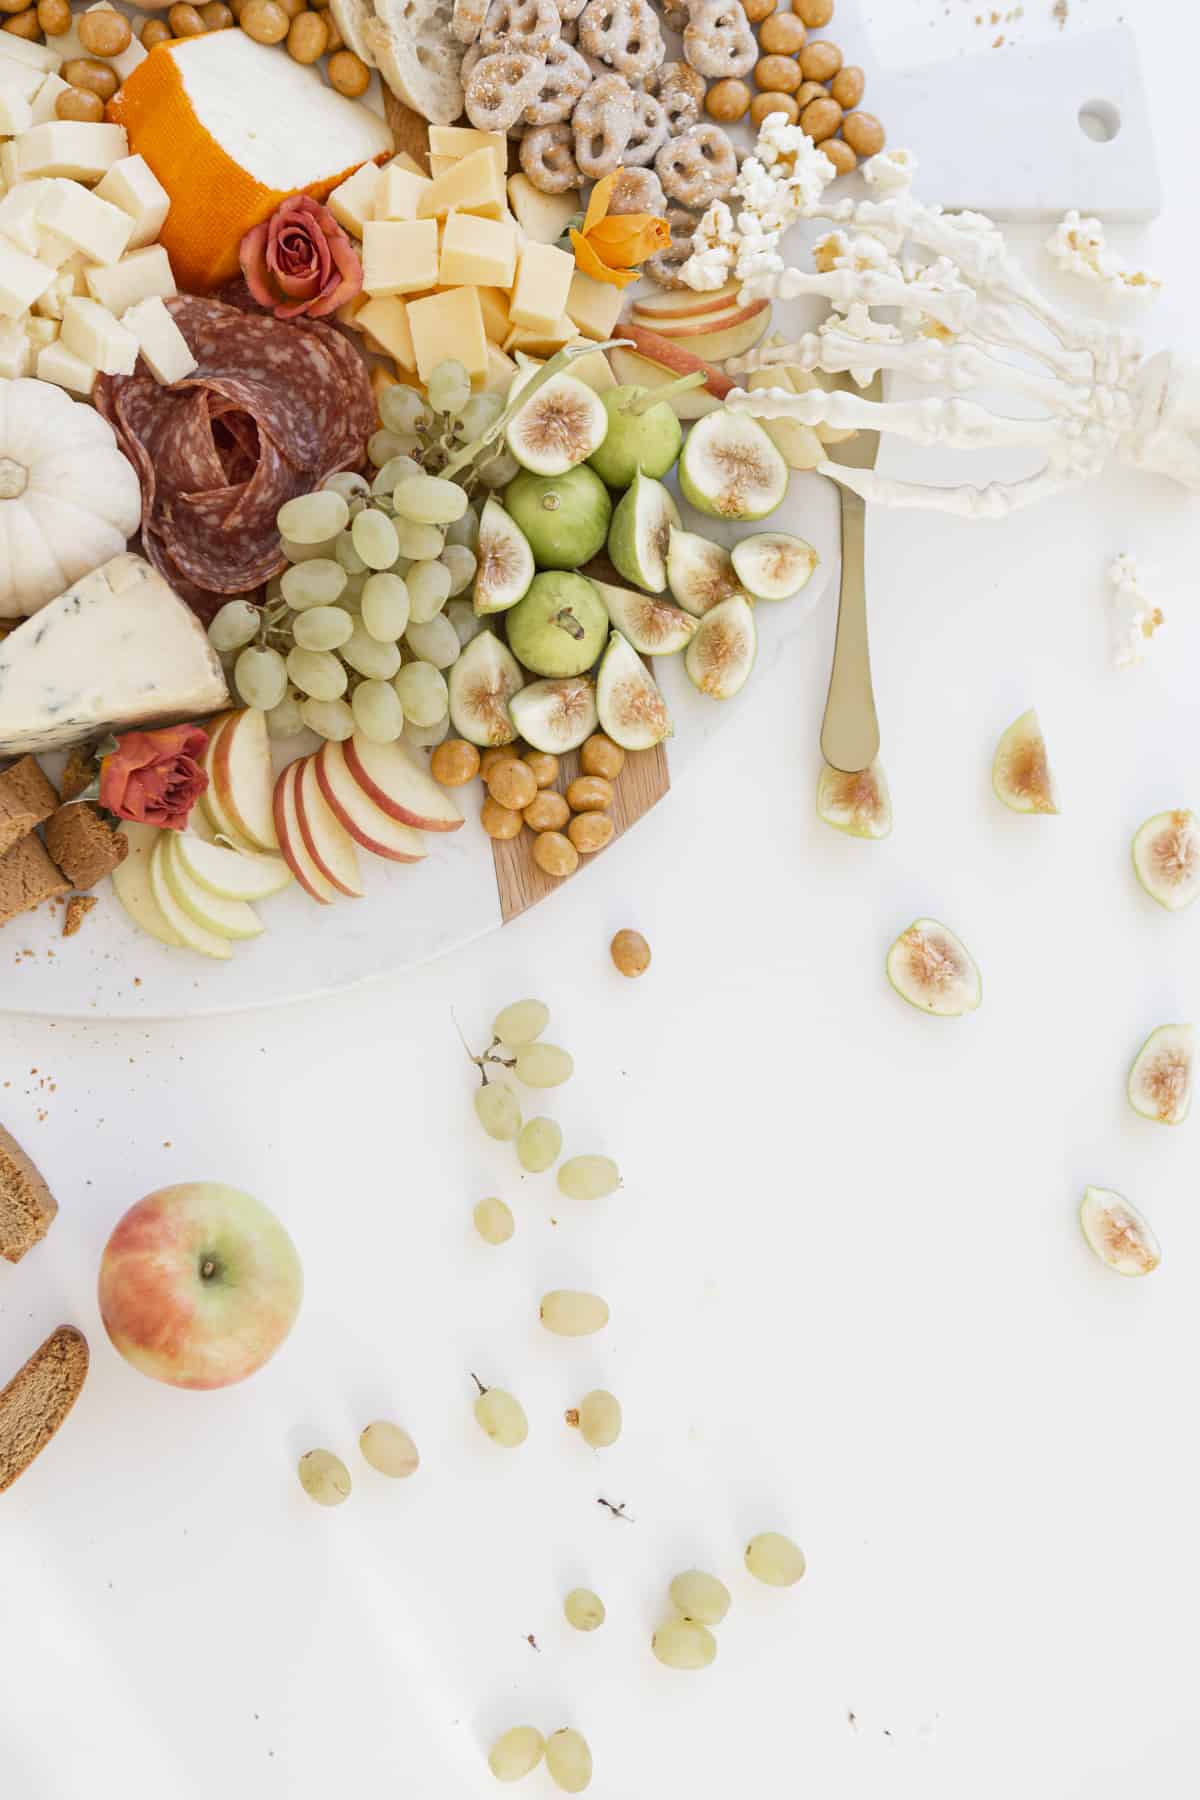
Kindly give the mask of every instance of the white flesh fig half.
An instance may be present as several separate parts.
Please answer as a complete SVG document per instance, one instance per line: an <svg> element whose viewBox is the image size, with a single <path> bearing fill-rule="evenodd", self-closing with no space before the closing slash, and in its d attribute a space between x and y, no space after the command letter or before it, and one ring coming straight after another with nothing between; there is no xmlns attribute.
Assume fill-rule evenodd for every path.
<svg viewBox="0 0 1200 1800"><path fill-rule="evenodd" d="M628 580L657 593L667 587L667 559L671 530L679 528L681 521L674 499L663 483L642 473L640 469L615 508L608 535L608 553L617 570Z"/></svg>
<svg viewBox="0 0 1200 1800"><path fill-rule="evenodd" d="M474 589L474 611L480 616L506 610L516 604L529 588L535 573L533 552L524 534L494 496L487 499L481 515L476 553L477 561Z"/></svg>
<svg viewBox="0 0 1200 1800"><path fill-rule="evenodd" d="M882 765L877 759L866 769L850 774L823 764L818 780L817 793L817 812L822 821L853 837L876 840L884 839L891 833L893 818L889 789Z"/></svg>
<svg viewBox="0 0 1200 1800"><path fill-rule="evenodd" d="M734 547L731 558L734 569L743 587L753 598L767 600L785 600L793 597L806 585L816 568L819 559L812 545L800 538L784 532L766 532L746 536Z"/></svg>
<svg viewBox="0 0 1200 1800"><path fill-rule="evenodd" d="M1190 905L1200 893L1200 822L1191 810L1177 810L1154 815L1142 825L1134 837L1132 850L1134 866L1139 882L1150 896L1168 910L1181 910Z"/></svg>
<svg viewBox="0 0 1200 1800"><path fill-rule="evenodd" d="M757 647L757 633L752 605L745 598L735 597L723 601L705 613L694 636L685 653L685 669L694 686L709 697L724 701L740 692L753 668Z"/></svg>
<svg viewBox="0 0 1200 1800"><path fill-rule="evenodd" d="M517 735L509 709L509 701L524 686L524 676L514 656L491 630L483 630L471 640L448 672L449 715L457 735L478 746L500 746L512 742Z"/></svg>
<svg viewBox="0 0 1200 1800"><path fill-rule="evenodd" d="M1030 709L1013 722L1001 736L993 758L992 783L995 794L1009 809L1024 813L1057 814L1059 809L1056 785L1050 768L1046 744L1035 709Z"/></svg>
<svg viewBox="0 0 1200 1800"><path fill-rule="evenodd" d="M587 675L557 679L542 679L530 683L513 696L509 704L511 716L519 734L533 749L557 755L579 747L597 728L599 722L595 683Z"/></svg>
<svg viewBox="0 0 1200 1800"><path fill-rule="evenodd" d="M627 751L649 749L672 734L673 728L666 702L649 672L632 646L619 630L613 630L599 668L597 682L597 702L600 722L606 734Z"/></svg>
<svg viewBox="0 0 1200 1800"><path fill-rule="evenodd" d="M1171 1125L1180 1124L1187 1118L1192 1100L1196 1044L1194 1027L1189 1024L1168 1024L1156 1028L1145 1041L1134 1060L1128 1080L1127 1091L1130 1106L1143 1118Z"/></svg>
<svg viewBox="0 0 1200 1800"><path fill-rule="evenodd" d="M1157 1239L1146 1219L1134 1205L1114 1190L1090 1186L1085 1191L1080 1209L1080 1225L1087 1243L1101 1262L1122 1276L1137 1277L1148 1275L1160 1265L1161 1253Z"/></svg>
<svg viewBox="0 0 1200 1800"><path fill-rule="evenodd" d="M668 585L674 598L683 609L700 618L724 599L745 595L729 552L720 545L694 533L672 527L669 533L667 560Z"/></svg>
<svg viewBox="0 0 1200 1800"><path fill-rule="evenodd" d="M547 380L509 421L505 433L509 451L521 465L539 476L557 476L584 462L603 442L608 426L608 414L599 396L590 387L566 373Z"/></svg>
<svg viewBox="0 0 1200 1800"><path fill-rule="evenodd" d="M678 465L680 485L686 499L698 510L715 517L738 520L759 520L774 511L786 496L789 474L787 463L763 427L749 415L722 410L705 416L694 424L685 441Z"/></svg>
<svg viewBox="0 0 1200 1800"><path fill-rule="evenodd" d="M697 631L697 621L691 614L662 598L595 581L612 625L626 637L636 651L644 655L667 655L676 653L685 648Z"/></svg>
<svg viewBox="0 0 1200 1800"><path fill-rule="evenodd" d="M919 1010L940 1017L958 1017L975 1010L980 1004L982 995L980 971L960 939L944 925L928 917L916 920L894 942L887 955L886 970L889 981L899 996Z"/></svg>

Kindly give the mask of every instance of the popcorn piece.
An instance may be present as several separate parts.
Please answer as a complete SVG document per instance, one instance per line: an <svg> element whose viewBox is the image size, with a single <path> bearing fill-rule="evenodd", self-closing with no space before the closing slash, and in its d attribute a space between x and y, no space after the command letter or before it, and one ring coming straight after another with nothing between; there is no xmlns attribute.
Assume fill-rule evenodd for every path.
<svg viewBox="0 0 1200 1800"><path fill-rule="evenodd" d="M906 192L912 187L918 164L912 153L905 148L888 148L861 164L861 173L876 198L881 199Z"/></svg>
<svg viewBox="0 0 1200 1800"><path fill-rule="evenodd" d="M1141 587L1141 573L1135 558L1126 554L1116 556L1109 569L1110 594L1109 605L1113 666L1117 668L1131 667L1142 661L1147 643L1164 621L1162 610L1152 603Z"/></svg>
<svg viewBox="0 0 1200 1800"><path fill-rule="evenodd" d="M1133 292L1143 296L1157 292L1162 286L1161 279L1147 271L1129 268L1106 244L1101 222L1093 217L1082 218L1077 210L1070 210L1045 243L1045 248L1060 270L1097 285L1107 286L1111 292Z"/></svg>
<svg viewBox="0 0 1200 1800"><path fill-rule="evenodd" d="M697 225L692 241L693 249L682 270L683 278L695 291L709 291L720 287L729 279L737 254L737 236L730 207L720 200L711 203Z"/></svg>

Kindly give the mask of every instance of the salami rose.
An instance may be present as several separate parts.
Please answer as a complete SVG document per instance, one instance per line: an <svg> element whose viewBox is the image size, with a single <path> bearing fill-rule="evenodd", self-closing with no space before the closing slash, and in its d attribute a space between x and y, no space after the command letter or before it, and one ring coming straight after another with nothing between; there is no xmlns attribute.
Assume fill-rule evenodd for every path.
<svg viewBox="0 0 1200 1800"><path fill-rule="evenodd" d="M184 830L193 805L208 786L208 776L199 763L208 745L207 733L195 726L183 725L126 733L117 739L115 749L100 759L98 798L102 806L119 818L144 823L164 829Z"/></svg>

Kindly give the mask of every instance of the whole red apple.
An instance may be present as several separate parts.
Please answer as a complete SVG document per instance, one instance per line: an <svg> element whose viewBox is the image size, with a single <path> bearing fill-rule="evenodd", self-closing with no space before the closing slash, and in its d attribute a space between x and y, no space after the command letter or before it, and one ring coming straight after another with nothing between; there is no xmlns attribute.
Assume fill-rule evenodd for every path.
<svg viewBox="0 0 1200 1800"><path fill-rule="evenodd" d="M143 1374L181 1388L208 1389L233 1384L251 1375L269 1359L287 1335L298 1313L303 1291L302 1269L294 1245L282 1225L266 1207L247 1193L221 1183L201 1182L172 1185L146 1196L127 1211L112 1232L102 1256L97 1294L103 1323L115 1348Z"/></svg>

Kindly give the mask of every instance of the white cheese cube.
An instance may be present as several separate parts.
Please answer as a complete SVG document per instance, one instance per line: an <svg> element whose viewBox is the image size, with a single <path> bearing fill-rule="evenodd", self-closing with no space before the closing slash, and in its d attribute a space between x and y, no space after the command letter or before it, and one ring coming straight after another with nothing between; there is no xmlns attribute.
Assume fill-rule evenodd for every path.
<svg viewBox="0 0 1200 1800"><path fill-rule="evenodd" d="M60 268L73 257L81 254L71 242L54 231L39 226L36 233L37 241L36 255L39 259L56 268Z"/></svg>
<svg viewBox="0 0 1200 1800"><path fill-rule="evenodd" d="M25 326L25 332L35 354L43 347L56 341L60 333L60 321L36 315L29 318Z"/></svg>
<svg viewBox="0 0 1200 1800"><path fill-rule="evenodd" d="M48 73L58 71L62 60L61 55L49 46L34 43L11 33L0 33L0 64L6 59L22 63L27 67Z"/></svg>
<svg viewBox="0 0 1200 1800"><path fill-rule="evenodd" d="M39 256L40 236L36 213L36 204L28 206L14 204L0 219L0 232L6 240L33 258ZM5 205L10 201L16 202L24 189L19 185L5 199ZM42 259L50 263L51 258Z"/></svg>
<svg viewBox="0 0 1200 1800"><path fill-rule="evenodd" d="M39 69L29 68L0 56L0 92L15 93L26 102L32 104L43 83L48 77Z"/></svg>
<svg viewBox="0 0 1200 1800"><path fill-rule="evenodd" d="M327 203L335 218L344 229L356 237L362 238L364 224L375 217L374 202L383 172L375 163L369 162L364 164L333 191Z"/></svg>
<svg viewBox="0 0 1200 1800"><path fill-rule="evenodd" d="M63 313L61 338L66 347L101 372L111 375L127 375L133 372L139 349L138 340L103 306L93 299L73 295L66 301Z"/></svg>
<svg viewBox="0 0 1200 1800"><path fill-rule="evenodd" d="M0 238L0 315L15 319L26 312L51 284L55 275L54 269L29 256L4 238Z"/></svg>
<svg viewBox="0 0 1200 1800"><path fill-rule="evenodd" d="M56 106L59 96L68 90L69 84L55 72L44 75L31 106L32 124L36 126L57 119Z"/></svg>
<svg viewBox="0 0 1200 1800"><path fill-rule="evenodd" d="M122 317L121 324L137 338L142 356L159 383L168 384L183 379L197 367L197 362L187 343L161 298L155 296L144 299L129 309Z"/></svg>
<svg viewBox="0 0 1200 1800"><path fill-rule="evenodd" d="M0 378L13 380L32 375L34 367L34 348L23 325L17 321L0 322Z"/></svg>
<svg viewBox="0 0 1200 1800"><path fill-rule="evenodd" d="M116 263L124 252L134 227L133 219L118 207L98 197L76 182L55 179L39 201L37 216L39 224L53 230L96 263L107 264Z"/></svg>
<svg viewBox="0 0 1200 1800"><path fill-rule="evenodd" d="M128 250L137 250L157 241L170 208L169 195L139 154L116 161L102 179L95 190L98 197L118 207L134 220L134 229L128 244Z"/></svg>
<svg viewBox="0 0 1200 1800"><path fill-rule="evenodd" d="M99 181L111 166L130 152L125 128L111 124L56 120L35 126L15 140L18 176L23 179L41 176L66 178L92 185Z"/></svg>
<svg viewBox="0 0 1200 1800"><path fill-rule="evenodd" d="M119 318L130 308L150 297L168 298L177 292L167 252L159 245L151 245L127 255L118 263L102 267L92 266L87 272L87 288L91 296Z"/></svg>
<svg viewBox="0 0 1200 1800"><path fill-rule="evenodd" d="M17 140L13 139L0 143L0 184L6 192L14 188L22 178L19 172L18 163ZM11 35L0 32L0 36Z"/></svg>
<svg viewBox="0 0 1200 1800"><path fill-rule="evenodd" d="M33 313L42 318L61 322L66 301L75 295L74 275L69 272L66 274L58 273L46 292L34 303Z"/></svg>
<svg viewBox="0 0 1200 1800"><path fill-rule="evenodd" d="M38 352L36 366L37 378L86 396L93 391L97 370L71 351L59 340L48 344Z"/></svg>
<svg viewBox="0 0 1200 1800"><path fill-rule="evenodd" d="M0 88L0 135L12 136L29 129L33 122L30 104L12 89Z"/></svg>

